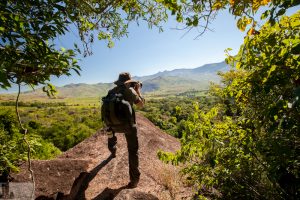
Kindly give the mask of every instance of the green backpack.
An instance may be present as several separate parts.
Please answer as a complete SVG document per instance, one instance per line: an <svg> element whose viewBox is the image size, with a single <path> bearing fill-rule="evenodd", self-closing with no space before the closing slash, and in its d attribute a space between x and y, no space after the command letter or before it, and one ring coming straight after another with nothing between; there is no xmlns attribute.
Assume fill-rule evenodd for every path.
<svg viewBox="0 0 300 200"><path fill-rule="evenodd" d="M107 96L103 97L102 99L101 114L102 120L105 124L108 127L112 128L127 125L131 122L133 114L133 110L129 102L124 99L123 95L123 91L117 92L115 92L112 90L108 92Z"/></svg>

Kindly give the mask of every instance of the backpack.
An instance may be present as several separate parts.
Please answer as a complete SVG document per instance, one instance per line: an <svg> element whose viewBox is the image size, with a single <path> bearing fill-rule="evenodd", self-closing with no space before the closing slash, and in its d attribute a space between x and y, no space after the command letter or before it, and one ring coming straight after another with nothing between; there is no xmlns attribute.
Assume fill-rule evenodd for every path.
<svg viewBox="0 0 300 200"><path fill-rule="evenodd" d="M127 125L132 121L133 114L133 110L129 102L124 99L123 91L116 92L112 90L108 92L107 96L103 97L102 99L101 114L102 120L105 124L108 127L112 128Z"/></svg>

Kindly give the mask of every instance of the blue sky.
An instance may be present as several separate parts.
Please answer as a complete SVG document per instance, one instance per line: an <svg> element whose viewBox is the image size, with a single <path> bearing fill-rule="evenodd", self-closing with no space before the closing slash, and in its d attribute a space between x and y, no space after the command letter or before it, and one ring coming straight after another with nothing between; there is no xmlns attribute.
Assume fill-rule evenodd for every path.
<svg viewBox="0 0 300 200"><path fill-rule="evenodd" d="M148 29L147 25L142 23L138 26L135 24L130 24L128 37L125 37L118 41L115 41L115 45L112 49L107 48L106 43L101 41L96 41L93 47L93 55L82 59L80 62L82 69L81 76L76 75L69 77L54 78L52 81L55 85L64 85L70 83L88 83L111 82L117 79L119 72L128 71L134 76L140 76L153 74L161 71L182 68L195 68L209 63L222 62L225 58L224 50L229 47L233 49L232 54L237 52L245 34L236 28L236 22L233 16L224 11L220 13L209 27L215 31L208 31L196 40L194 39L198 33L195 29L182 37L186 30L174 30L177 24L174 20L170 19L167 23L163 25L164 31L159 33L158 28ZM74 34L71 34L67 37L63 37L58 40L58 45L65 46L69 46L75 39Z"/></svg>

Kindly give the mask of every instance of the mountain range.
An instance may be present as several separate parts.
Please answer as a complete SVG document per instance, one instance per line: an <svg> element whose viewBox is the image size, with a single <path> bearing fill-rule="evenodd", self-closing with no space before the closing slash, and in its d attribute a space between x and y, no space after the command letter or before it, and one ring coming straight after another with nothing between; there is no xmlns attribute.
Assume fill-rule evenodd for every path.
<svg viewBox="0 0 300 200"><path fill-rule="evenodd" d="M184 92L191 90L207 90L209 86L210 82L219 82L220 78L217 74L218 71L224 72L229 70L229 66L224 62L208 64L192 69L175 69L175 70L159 72L155 74L147 76L133 77L135 79L143 82L143 92L148 93L159 92L163 92L167 94L174 94Z"/></svg>
<svg viewBox="0 0 300 200"><path fill-rule="evenodd" d="M192 69L175 69L175 70L159 72L155 74L146 76L137 76L133 77L133 79L141 81L143 84L142 92L145 94L161 94L166 95L173 94L178 94L189 91L196 91L207 90L209 86L210 82L219 82L220 78L217 74L218 71L224 72L229 70L230 68L224 61L219 63L208 64ZM101 83L93 84L80 83L76 84L69 84L61 87L57 87L58 93L57 98L76 98L97 97L102 96L106 94L108 90L114 87L114 83ZM36 89L38 90L25 92L22 94L26 99L26 96L30 97L34 96L39 97L46 96L40 89Z"/></svg>

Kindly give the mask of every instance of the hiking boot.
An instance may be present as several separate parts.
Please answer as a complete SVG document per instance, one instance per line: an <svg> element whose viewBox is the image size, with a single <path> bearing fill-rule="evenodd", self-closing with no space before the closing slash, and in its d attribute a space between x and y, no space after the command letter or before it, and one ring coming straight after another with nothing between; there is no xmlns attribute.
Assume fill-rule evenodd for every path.
<svg viewBox="0 0 300 200"><path fill-rule="evenodd" d="M108 148L111 153L112 158L113 157L116 157L116 151L117 137L113 134L112 133L112 137L108 137Z"/></svg>
<svg viewBox="0 0 300 200"><path fill-rule="evenodd" d="M137 187L138 183L138 181L130 181L127 186L127 188L132 189Z"/></svg>

